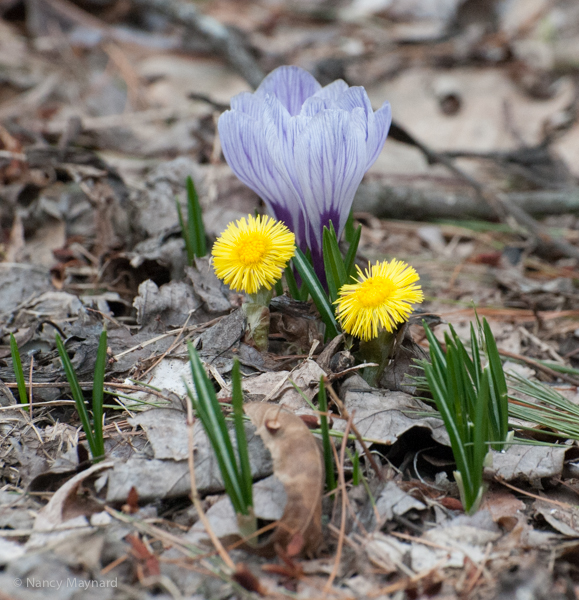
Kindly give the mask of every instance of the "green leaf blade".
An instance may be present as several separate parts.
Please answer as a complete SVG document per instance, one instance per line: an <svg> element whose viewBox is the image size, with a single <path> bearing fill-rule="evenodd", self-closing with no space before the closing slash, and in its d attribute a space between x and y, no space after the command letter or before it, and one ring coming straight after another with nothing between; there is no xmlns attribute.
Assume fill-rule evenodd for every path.
<svg viewBox="0 0 579 600"><path fill-rule="evenodd" d="M88 442L91 453L94 459L99 458L99 450L96 445L88 411L85 403L84 396L77 377L76 373L60 335L56 334L56 342L57 348L71 391L80 420Z"/></svg>
<svg viewBox="0 0 579 600"><path fill-rule="evenodd" d="M103 414L104 392L104 383L107 360L107 333L104 329L100 336L95 367L92 401L95 449L98 455L94 457L96 461L104 457L105 453L103 431Z"/></svg>
<svg viewBox="0 0 579 600"><path fill-rule="evenodd" d="M304 285L307 289L315 304L326 327L326 340L338 336L338 326L334 315L334 311L328 299L327 295L307 258L299 248L296 248L296 252L292 260L296 268L302 279Z"/></svg>
<svg viewBox="0 0 579 600"><path fill-rule="evenodd" d="M28 404L28 398L25 379L20 354L16 340L13 334L10 332L10 344L11 356L20 400L20 404ZM29 410L29 408L25 406L24 410Z"/></svg>
<svg viewBox="0 0 579 600"><path fill-rule="evenodd" d="M253 506L253 497L252 493L253 481L249 457L247 441L245 433L244 421L243 398L240 368L239 360L235 358L231 377L232 387L232 402L234 413L234 420L241 479L243 484L243 491L245 504L249 507Z"/></svg>
<svg viewBox="0 0 579 600"><path fill-rule="evenodd" d="M198 195L193 180L189 175L186 180L188 211L188 236L191 241L195 256L202 257L207 254L206 237L201 208Z"/></svg>

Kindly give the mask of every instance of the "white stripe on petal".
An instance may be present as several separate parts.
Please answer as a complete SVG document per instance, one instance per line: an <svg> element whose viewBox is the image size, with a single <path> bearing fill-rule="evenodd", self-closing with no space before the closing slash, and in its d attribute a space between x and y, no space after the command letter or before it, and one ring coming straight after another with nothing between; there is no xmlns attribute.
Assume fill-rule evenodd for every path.
<svg viewBox="0 0 579 600"><path fill-rule="evenodd" d="M271 158L265 138L265 130L262 122L238 111L227 111L221 115L218 124L218 128L224 156L237 177L265 201L270 211L276 218L284 220L285 224L292 230L297 237L304 237L303 221L300 217L301 207L300 200L297 196L295 190L288 185L275 166Z"/></svg>
<svg viewBox="0 0 579 600"><path fill-rule="evenodd" d="M341 110L326 110L314 116L296 140L295 155L296 171L305 205L309 208L307 218L311 224L311 236L315 236L317 245L321 246L322 229L331 219L339 236L347 219L355 193L366 170L366 153L365 132L363 128L361 115L357 114L354 119L348 112Z"/></svg>

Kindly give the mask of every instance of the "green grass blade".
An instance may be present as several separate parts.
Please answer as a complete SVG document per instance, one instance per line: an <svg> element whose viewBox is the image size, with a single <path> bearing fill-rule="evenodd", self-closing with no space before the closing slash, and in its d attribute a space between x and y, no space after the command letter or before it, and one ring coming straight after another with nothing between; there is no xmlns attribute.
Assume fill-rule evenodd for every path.
<svg viewBox="0 0 579 600"><path fill-rule="evenodd" d="M90 421L90 417L86 406L83 393L73 366L60 335L56 334L56 343L58 351L71 391L80 420L87 439L92 456L96 459L99 458L99 450L96 445Z"/></svg>
<svg viewBox="0 0 579 600"><path fill-rule="evenodd" d="M446 358L440 343L433 333L424 319L423 318L422 323L428 342L429 342L431 359L433 360L436 358L437 362L444 368L446 368Z"/></svg>
<svg viewBox="0 0 579 600"><path fill-rule="evenodd" d="M103 330L100 337L95 368L92 399L93 419L95 447L99 457L104 457L105 453L103 431L103 414L104 392L104 383L107 360L107 331Z"/></svg>
<svg viewBox="0 0 579 600"><path fill-rule="evenodd" d="M476 368L463 343L452 326L452 325L449 326L455 347L456 347L462 361L467 370L470 377L473 383L476 381Z"/></svg>
<svg viewBox="0 0 579 600"><path fill-rule="evenodd" d="M334 461L332 448L332 444L330 439L328 421L326 414L320 414L320 429L322 433L322 440L324 456L324 460L326 475L326 485L328 492L336 488L336 482L334 470ZM319 409L321 413L327 413L327 399L323 376L321 376L318 397Z"/></svg>
<svg viewBox="0 0 579 600"><path fill-rule="evenodd" d="M299 289L293 272L293 268L291 266L287 266L284 272L287 286L291 297L296 300L301 300L301 293Z"/></svg>
<svg viewBox="0 0 579 600"><path fill-rule="evenodd" d="M296 247L296 253L292 259L293 263L301 277L304 285L307 289L315 304L326 327L326 331L325 336L327 340L338 336L338 326L335 319L333 309L324 290L322 285L318 279L309 261L300 249Z"/></svg>
<svg viewBox="0 0 579 600"><path fill-rule="evenodd" d="M347 272L345 266L344 259L340 250L336 233L332 222L330 220L330 227L327 236L329 244L330 254L331 252L332 268L336 275L336 281L338 284L338 290L347 280Z"/></svg>
<svg viewBox="0 0 579 600"><path fill-rule="evenodd" d="M352 244L356 234L356 230L354 228L354 219L353 210L351 209L348 216L345 226L344 231L344 235L345 239L348 243Z"/></svg>
<svg viewBox="0 0 579 600"><path fill-rule="evenodd" d="M285 277L289 292L291 297L297 301L306 302L308 298L308 292L307 287L303 285L299 288L293 270L292 266L285 267Z"/></svg>
<svg viewBox="0 0 579 600"><path fill-rule="evenodd" d="M498 425L498 441L504 441L508 433L508 390L500 356L495 340L487 320L483 319L483 328L487 357L488 358L492 383L497 395L496 404L493 408L495 415L495 419Z"/></svg>
<svg viewBox="0 0 579 600"><path fill-rule="evenodd" d="M360 477L360 460L358 450L356 450L354 456L352 460L353 469L352 474L352 482L353 486L359 485Z"/></svg>
<svg viewBox="0 0 579 600"><path fill-rule="evenodd" d="M480 388L483 374L482 373L482 368L480 348L474 327L471 321L470 328L470 334L471 346L472 360L475 370L475 384L478 390Z"/></svg>
<svg viewBox="0 0 579 600"><path fill-rule="evenodd" d="M344 260L345 268L347 275L346 283L348 283L351 278L355 276L355 261L359 244L361 237L362 227L360 224L355 231L350 239L346 238L350 243L346 256Z"/></svg>
<svg viewBox="0 0 579 600"><path fill-rule="evenodd" d="M207 376L197 353L189 341L188 348L191 370L197 398L195 398L189 389L190 398L203 425L216 456L226 489L236 513L248 514L248 507L245 503L242 483L233 447L225 419L222 412L213 387Z"/></svg>
<svg viewBox="0 0 579 600"><path fill-rule="evenodd" d="M323 232L323 258L329 297L333 303L336 299L341 285L334 268L331 254L329 232L325 226Z"/></svg>
<svg viewBox="0 0 579 600"><path fill-rule="evenodd" d="M434 371L431 365L425 365L425 372L428 383L433 396L448 433L454 458L457 465L457 470L466 478L469 489L472 489L472 483L469 478L470 472L468 465L468 460L464 445L464 441L461 436L461 433L454 418L454 414L447 401L445 382L440 380L435 376Z"/></svg>
<svg viewBox="0 0 579 600"><path fill-rule="evenodd" d="M182 237L184 241L189 265L192 265L195 257L195 253L189 235L187 227L184 220L181 207L178 198L175 198L176 208L177 210L179 223Z"/></svg>
<svg viewBox="0 0 579 600"><path fill-rule="evenodd" d="M10 332L10 347L12 360L20 401L23 405L28 403L28 398L25 379L23 371L20 353L14 335ZM29 407L24 407L24 410L29 410Z"/></svg>
<svg viewBox="0 0 579 600"><path fill-rule="evenodd" d="M330 228L324 227L323 232L323 257L330 299L333 301L337 300L338 292L347 279L346 270L344 264L344 260L340 251L335 231L332 224L330 222Z"/></svg>
<svg viewBox="0 0 579 600"><path fill-rule="evenodd" d="M231 379L232 383L232 400L234 420L236 434L240 473L243 486L244 499L246 506L253 506L253 500L252 489L253 483L244 423L243 396L239 361L235 358L232 373Z"/></svg>
<svg viewBox="0 0 579 600"><path fill-rule="evenodd" d="M188 212L188 236L191 242L195 256L202 257L207 254L206 237L201 207L199 201L198 195L192 178L189 175L186 180Z"/></svg>
<svg viewBox="0 0 579 600"><path fill-rule="evenodd" d="M488 369L484 369L480 390L478 396L476 410L474 416L474 459L473 464L475 471L473 478L477 487L480 487L482 480L482 471L485 458L488 452L487 444L486 429L485 425L488 417L490 398L490 388L489 383L490 379Z"/></svg>
<svg viewBox="0 0 579 600"><path fill-rule="evenodd" d="M282 296L284 293L283 284L281 279L279 279L275 284L274 288L275 290L276 296Z"/></svg>

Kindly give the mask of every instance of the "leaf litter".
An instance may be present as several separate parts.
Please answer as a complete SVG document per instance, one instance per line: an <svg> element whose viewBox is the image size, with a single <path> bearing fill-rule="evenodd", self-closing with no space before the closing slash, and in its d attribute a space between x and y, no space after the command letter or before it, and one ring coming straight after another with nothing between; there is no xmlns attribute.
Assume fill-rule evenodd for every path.
<svg viewBox="0 0 579 600"><path fill-rule="evenodd" d="M343 338L324 345L319 321L310 308L274 298L269 353L261 353L244 342L241 297L221 286L205 258L188 268L173 199L185 203L185 178L191 174L198 188L209 236L213 239L232 220L253 212L260 201L235 179L223 161L215 131L216 117L233 94L250 89L252 76L197 34L191 35L175 13L159 18L151 2L11 3L0 8L0 396L0 563L0 589L14 598L36 598L34 589L14 587L14 580L74 581L73 586L42 590L45 597L74 598L92 581L91 597L117 598L121 584L132 596L227 597L250 595L320 597L333 570L338 542L344 546L328 597L571 598L578 592L576 441L555 439L557 446L511 446L493 454L485 473L488 489L481 511L471 518L461 514L446 431L429 403L405 376L425 347L420 325L411 325L399 354L376 390L353 372ZM354 210L363 227L360 262L394 256L413 262L429 298L423 316L452 323L461 336L473 318L472 301L489 320L500 346L519 373L561 388L555 366L579 367L577 259L544 242L549 236L577 245L577 26L579 14L574 3L495 2L475 10L473 2L449 2L437 8L430 2L258 2L224 0L199 5L206 16L237 27L238 43L251 48L263 72L289 62L309 68L323 84L339 77L367 88L373 101L390 100L398 126L359 191ZM227 413L233 358L241 359L246 406L256 422L246 424L258 516L272 528L262 534L266 544L279 547L277 558L256 557L243 546L228 549L237 567L234 576L216 559L191 502L183 377L191 385L185 342L195 344ZM320 377L327 376L382 472L377 477L353 436L347 450L358 453L362 481L353 486L354 458L345 459L348 491L343 535L340 492L324 496L321 454L307 425L317 426L315 407ZM54 334L61 330L84 390L90 390L98 337L105 323L109 334L105 434L107 462L89 467L84 439L54 347ZM228 541L237 527L212 450L200 425L194 425L196 484L213 531ZM500 223L464 180L444 167L445 156L536 218L546 215L543 235L533 236L511 221ZM10 332L16 336L33 397L30 413L19 408L8 342ZM337 452L348 422L332 407L332 433ZM544 430L518 431L545 443ZM432 151L426 156L406 129Z"/></svg>

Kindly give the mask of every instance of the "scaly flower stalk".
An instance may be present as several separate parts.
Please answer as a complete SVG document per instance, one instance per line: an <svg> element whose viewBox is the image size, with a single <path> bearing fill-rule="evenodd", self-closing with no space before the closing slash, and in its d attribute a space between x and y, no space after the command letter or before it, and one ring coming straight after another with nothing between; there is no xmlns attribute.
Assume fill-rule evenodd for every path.
<svg viewBox="0 0 579 600"><path fill-rule="evenodd" d="M395 340L394 332L398 325L407 321L412 311L412 305L423 301L423 293L417 282L419 277L415 270L404 262L395 259L390 262L386 261L370 264L364 273L357 267L359 279L355 283L343 285L336 300L337 310L337 318L345 332L361 339L360 348L360 358L366 362L376 363L377 367L367 367L362 374L371 385L377 385L391 356Z"/></svg>
<svg viewBox="0 0 579 600"><path fill-rule="evenodd" d="M224 155L235 174L264 200L271 214L285 223L296 236L297 244L303 252L310 249L316 272L321 281L325 281L322 247L323 228L332 222L339 238L343 232L355 194L364 174L376 160L384 144L391 122L391 110L387 102L375 112L363 87L350 87L341 79L323 87L306 71L296 66L284 66L275 70L266 77L255 93L243 93L232 98L231 109L220 117L218 127Z"/></svg>

